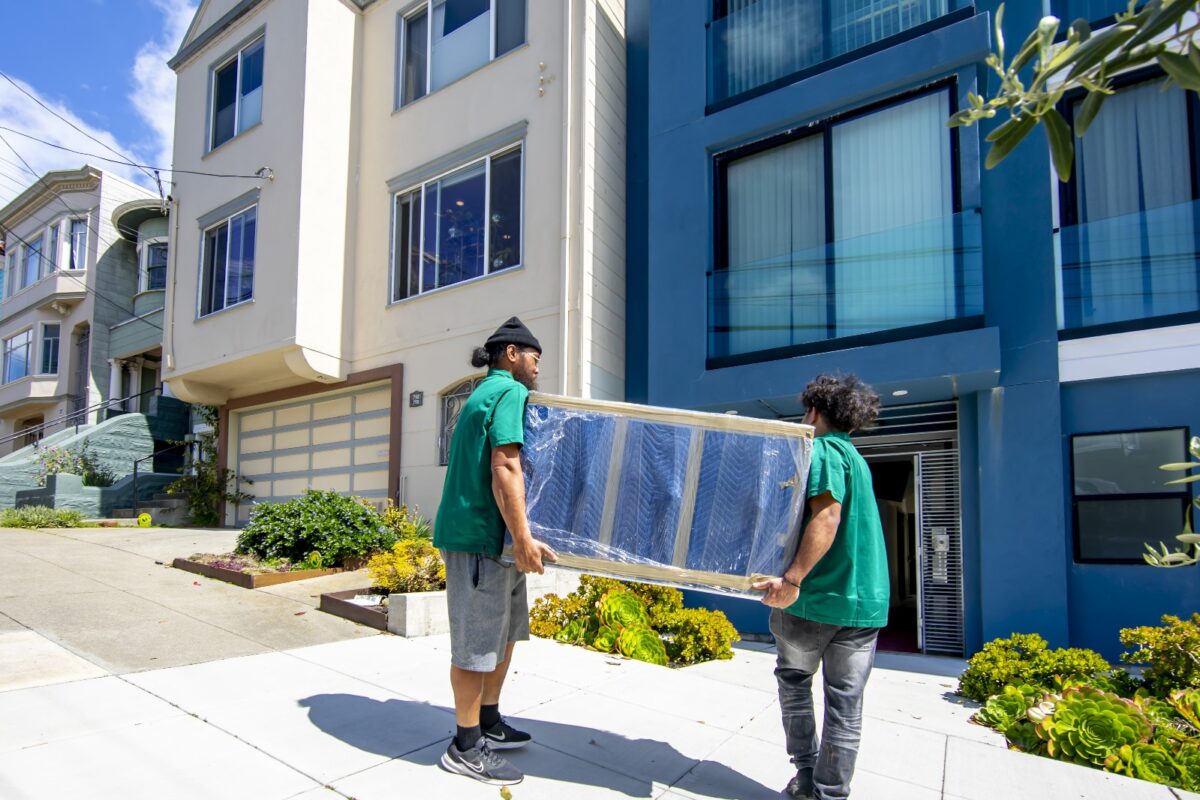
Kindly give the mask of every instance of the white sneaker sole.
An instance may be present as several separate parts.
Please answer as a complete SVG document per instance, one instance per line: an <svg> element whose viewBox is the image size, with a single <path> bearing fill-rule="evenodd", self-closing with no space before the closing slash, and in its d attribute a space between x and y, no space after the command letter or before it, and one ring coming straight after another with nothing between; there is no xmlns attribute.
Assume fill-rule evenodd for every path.
<svg viewBox="0 0 1200 800"><path fill-rule="evenodd" d="M440 760L440 766L445 770L452 773L466 776L489 785L513 785L521 783L524 776L513 779L500 779L480 774L463 765L456 762L450 758L448 753L443 753Z"/></svg>

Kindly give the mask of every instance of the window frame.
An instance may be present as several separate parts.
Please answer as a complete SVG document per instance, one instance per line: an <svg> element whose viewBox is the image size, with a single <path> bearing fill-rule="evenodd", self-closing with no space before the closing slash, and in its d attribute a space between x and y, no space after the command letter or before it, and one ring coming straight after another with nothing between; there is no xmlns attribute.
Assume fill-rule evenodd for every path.
<svg viewBox="0 0 1200 800"><path fill-rule="evenodd" d="M254 260L256 273L258 257L257 236L260 219L259 210L259 203L257 199L252 202L220 216L217 220L202 226L200 232L200 257L198 275L196 317L197 321L208 318L233 308L253 303L255 288L254 273L251 274L251 289L250 296L243 300L204 312L204 293L207 252L208 233L223 226L229 226L233 219L253 209L255 213L255 253ZM223 299L228 286L228 251L230 240L227 234L226 241L226 279L222 295Z"/></svg>
<svg viewBox="0 0 1200 800"><path fill-rule="evenodd" d="M397 12L394 81L393 112L406 108L435 93L452 85L501 58L516 51L529 44L529 0L522 0L525 5L523 41L499 56L496 52L497 22L497 8L499 0L489 0L489 49L487 62L438 89L433 89L431 85L433 62L432 44L433 40L433 6L440 0L418 0ZM418 16L423 12L426 19L426 64L423 95L406 103L402 102L404 91L403 78L406 53L406 30L409 20Z"/></svg>
<svg viewBox="0 0 1200 800"><path fill-rule="evenodd" d="M0 367L2 371L0 385L7 385L31 377L34 373L30 370L33 351L33 326L30 325L2 339L3 358ZM13 350L11 343L16 339L23 336L27 337L27 341L24 346L26 350L26 369L24 374L15 378L9 378L9 369L10 357Z"/></svg>
<svg viewBox="0 0 1200 800"><path fill-rule="evenodd" d="M945 92L948 102L947 118L958 110L959 76L955 74L922 86L907 90L880 100L808 122L791 125L786 130L749 143L716 153L711 157L713 202L711 268L705 277L710 280L714 275L728 269L728 166L738 160L815 136L822 137L824 152L824 209L825 243L827 247L835 243L833 154L831 133L836 126L881 112L919 98ZM706 369L710 370L871 345L900 341L979 328L984 325L984 315L961 315L952 319L888 329L870 333L839 337L732 355L712 356L706 343ZM960 138L960 128L948 128L951 193L951 214L958 215L964 211ZM956 287L958 306L965 304L961 282ZM956 247L956 272L961 273L961 254ZM827 266L827 277L833 277L834 267ZM956 225L955 240L961 239L962 233ZM827 284L836 290L836 279ZM706 322L711 326L712 320L710 315Z"/></svg>
<svg viewBox="0 0 1200 800"><path fill-rule="evenodd" d="M40 228L36 235L26 239L22 247L22 255L20 263L21 289L25 289L39 282L45 275L43 271L43 264L45 260L45 249L47 228ZM32 280L29 280L30 252L37 252L37 265ZM35 248L30 247L35 242L39 246Z"/></svg>
<svg viewBox="0 0 1200 800"><path fill-rule="evenodd" d="M438 452L438 466L443 467L449 466L450 444L462 407L473 392L487 377L487 372L467 377L457 382L445 391L439 393L439 418L437 442ZM447 405L455 400L459 401L457 409L453 411L453 418L447 419L451 412Z"/></svg>
<svg viewBox="0 0 1200 800"><path fill-rule="evenodd" d="M150 291L165 291L166 272L169 268L169 245L167 236L157 236L146 239L141 243L138 262L138 293ZM164 287L151 289L149 285L149 258L153 247L162 247L167 253L167 263L163 265L164 275Z"/></svg>
<svg viewBox="0 0 1200 800"><path fill-rule="evenodd" d="M469 159L390 193L390 242L388 250L388 306L404 303L448 289L465 285L492 277L493 275L514 272L524 267L526 206L526 154L525 139L521 138ZM484 274L429 289L424 289L424 272L422 268L425 251L425 215L429 211L426 188L455 173L481 163L485 164L484 202L484 219L489 220L491 214L492 160L514 152L520 153L519 228L519 245L516 263L493 271L490 261L492 251L490 235L485 235ZM419 191L421 200L420 239L418 251L421 255L422 263L418 265L418 285L416 294L396 298L397 265L396 260L398 212L397 207L399 198Z"/></svg>
<svg viewBox="0 0 1200 800"><path fill-rule="evenodd" d="M1191 437L1190 426L1184 425L1160 427L1082 432L1070 434L1067 438L1067 452L1069 468L1067 476L1069 484L1068 494L1071 519L1072 551L1072 563L1079 565L1136 565L1147 566L1142 558L1084 558L1081 554L1082 535L1079 510L1080 498L1084 498L1082 502L1155 499L1159 500L1178 499L1181 504L1181 521L1194 501L1190 484L1182 484L1178 490L1170 492L1089 494L1081 496L1075 492L1075 438L1175 431L1181 432L1183 437L1181 447L1183 454L1187 456L1187 445ZM1179 532L1183 532L1182 523Z"/></svg>
<svg viewBox="0 0 1200 800"><path fill-rule="evenodd" d="M207 120L204 153L210 153L239 138L246 133L262 124L262 110L261 105L258 121L246 128L241 130L242 101L241 86L243 56L245 52L259 43L263 44L263 96L265 105L266 66L265 55L265 45L266 31L264 27L259 29L211 65L208 72L209 78L209 86L207 108ZM235 61L237 65L236 74L233 135L219 143L215 142L217 119L216 107L218 86L217 73Z"/></svg>
<svg viewBox="0 0 1200 800"><path fill-rule="evenodd" d="M40 322L39 327L38 368L37 375L51 376L60 374L62 347L62 323ZM58 335L53 339L56 343L54 350L54 371L47 371L45 367L47 343L46 329L51 326L58 327Z"/></svg>
<svg viewBox="0 0 1200 800"><path fill-rule="evenodd" d="M1194 311L1073 327L1062 327L1057 332L1059 341L1064 341L1110 334L1153 329L1200 322L1200 308ZM1071 163L1070 177L1066 182L1053 180L1057 186L1052 233L1055 237L1055 271L1061 273L1062 239L1065 230L1081 225L1078 204L1078 169L1079 161L1078 153ZM1200 99L1195 92L1181 89L1185 96L1188 138L1193 147L1190 171L1192 202L1200 205ZM1166 80L1166 74L1156 65L1115 75L1108 82L1115 92L1144 84ZM1074 130L1074 104L1086 96L1086 89L1077 89L1065 94L1057 107L1067 124ZM1194 229L1196 252L1200 254L1200 225ZM1066 309L1060 306L1059 310L1065 313ZM1061 274L1055 279L1061 281Z"/></svg>
<svg viewBox="0 0 1200 800"><path fill-rule="evenodd" d="M88 251L90 240L90 226L87 216L73 215L66 218L67 235L65 237L68 249L68 257L66 261L67 266L59 268L69 272L76 272L85 271L87 267ZM80 249L81 258L76 263L76 237L74 228L76 223L80 223L82 227L82 245Z"/></svg>

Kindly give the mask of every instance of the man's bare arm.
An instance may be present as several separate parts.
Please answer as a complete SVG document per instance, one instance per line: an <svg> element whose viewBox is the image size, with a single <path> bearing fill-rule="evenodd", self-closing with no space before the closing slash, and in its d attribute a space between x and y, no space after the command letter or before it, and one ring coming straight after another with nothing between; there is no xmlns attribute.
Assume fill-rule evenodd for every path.
<svg viewBox="0 0 1200 800"><path fill-rule="evenodd" d="M524 478L520 458L520 444L509 444L493 448L491 458L492 487L494 496L505 523L513 539L513 553L517 568L522 572L544 573L542 562L544 558L553 561L557 558L550 546L533 539L528 523L526 511Z"/></svg>
<svg viewBox="0 0 1200 800"><path fill-rule="evenodd" d="M782 578L771 578L753 584L753 588L766 591L762 601L770 607L785 608L795 602L799 593L799 585L830 548L836 536L841 517L841 503L837 502L830 493L826 492L808 500L811 517L804 531L800 545L790 566L786 569Z"/></svg>

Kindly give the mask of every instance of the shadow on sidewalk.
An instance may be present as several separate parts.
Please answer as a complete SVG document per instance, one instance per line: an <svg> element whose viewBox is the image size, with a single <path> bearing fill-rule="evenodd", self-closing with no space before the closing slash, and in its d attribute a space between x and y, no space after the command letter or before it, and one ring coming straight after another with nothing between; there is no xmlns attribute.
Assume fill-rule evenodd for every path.
<svg viewBox="0 0 1200 800"><path fill-rule="evenodd" d="M636 752L641 772L653 771L652 779L663 787L677 782L689 771L700 766L719 793L707 796L729 800L778 795L777 790L766 787L720 763L693 759L664 742L651 739L629 739L618 734L584 726L513 718L517 725L533 734L535 743L580 760L575 753L584 748L595 751L594 758L583 759L603 768L583 774L566 759L539 759L534 752L507 751L502 754L528 775L568 783L585 783L634 797L651 797L660 790L649 780L631 775L611 765ZM361 750L436 769L443 749L429 747L436 742L447 743L453 727L453 709L421 702L396 698L382 701L351 694L320 694L298 700L299 705L308 709L309 719L317 728ZM381 733L381 724L384 730L416 725L429 730L429 742L402 754L387 745L396 738ZM621 772L624 779L610 781L611 770ZM639 784L636 793L630 793L629 786ZM583 747L568 748L571 742Z"/></svg>

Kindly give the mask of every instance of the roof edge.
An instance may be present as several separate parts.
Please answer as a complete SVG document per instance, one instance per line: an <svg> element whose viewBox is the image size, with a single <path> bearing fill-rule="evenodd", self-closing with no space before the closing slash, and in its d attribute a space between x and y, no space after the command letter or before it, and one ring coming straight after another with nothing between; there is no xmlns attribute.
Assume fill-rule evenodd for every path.
<svg viewBox="0 0 1200 800"><path fill-rule="evenodd" d="M55 189L66 184L72 184L96 181L97 185L103 176L102 170L86 164L77 169L50 171L39 177L25 190L0 210L0 228L6 228L18 223L30 206L47 195L54 193Z"/></svg>

